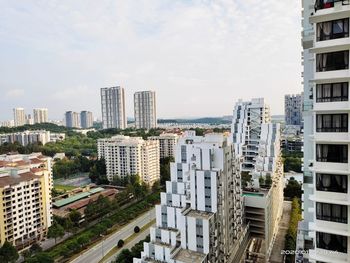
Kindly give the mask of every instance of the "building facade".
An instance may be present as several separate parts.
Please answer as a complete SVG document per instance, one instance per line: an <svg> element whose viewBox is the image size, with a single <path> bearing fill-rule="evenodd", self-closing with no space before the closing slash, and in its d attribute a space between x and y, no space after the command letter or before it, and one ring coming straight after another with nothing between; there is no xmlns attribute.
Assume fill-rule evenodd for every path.
<svg viewBox="0 0 350 263"><path fill-rule="evenodd" d="M10 242L19 249L22 249L29 246L35 242L43 239L46 235L52 221L51 202L52 179L51 168L51 158L45 157L39 153L27 155L0 155L0 245L6 241Z"/></svg>
<svg viewBox="0 0 350 263"><path fill-rule="evenodd" d="M220 262L241 262L243 245L246 229L242 221L242 202L239 167L239 161L234 154L233 148L228 138L220 134L208 134L204 137L197 136L192 132L179 139L176 149L175 162L171 164L171 181L166 181L166 192L161 193L161 204L156 206L156 227L151 227L150 233L151 239L149 243L144 243L144 249L140 259L134 259L134 263L158 262L181 263Z"/></svg>
<svg viewBox="0 0 350 263"><path fill-rule="evenodd" d="M255 158L258 154L258 147L260 139L261 131L261 125L265 123L271 122L270 109L263 98L257 98L250 101L243 102L241 100L237 102L234 108L233 115L233 119L231 129L233 141L234 146L236 154L244 158L241 169L243 171L247 171L249 172L254 170Z"/></svg>
<svg viewBox="0 0 350 263"><path fill-rule="evenodd" d="M302 126L302 116L303 96L303 92L302 94L286 95L285 96L285 101L284 105L285 109L285 124L288 125L295 125Z"/></svg>
<svg viewBox="0 0 350 263"><path fill-rule="evenodd" d="M125 108L125 101L124 88L117 86L118 87L101 88L101 102L102 120L104 129L112 128L125 129L127 126L127 122Z"/></svg>
<svg viewBox="0 0 350 263"><path fill-rule="evenodd" d="M13 143L17 142L24 146L29 145L27 144L39 143L39 142L43 145L51 141L51 136L50 131L40 130L35 131L31 131L27 130L29 131L11 133L1 134L0 135L0 145L6 143Z"/></svg>
<svg viewBox="0 0 350 263"><path fill-rule="evenodd" d="M175 156L176 145L179 137L178 136L177 134L162 134L158 136L152 136L147 139L151 140L155 140L159 141L160 153L160 159L169 158L174 158Z"/></svg>
<svg viewBox="0 0 350 263"><path fill-rule="evenodd" d="M79 113L70 111L67 111L65 114L65 119L66 127L71 128L80 128L80 124Z"/></svg>
<svg viewBox="0 0 350 263"><path fill-rule="evenodd" d="M47 123L49 121L48 118L48 109L46 108L35 108L37 109L33 109L34 124L35 123Z"/></svg>
<svg viewBox="0 0 350 263"><path fill-rule="evenodd" d="M120 135L105 139L99 139L97 143L98 149L98 159L104 158L106 164L107 176L110 181L115 177L123 178L132 175L138 175L142 181L149 185L152 185L160 179L159 147L158 141L146 141L139 137L132 137Z"/></svg>
<svg viewBox="0 0 350 263"><path fill-rule="evenodd" d="M139 92L134 93L134 109L135 125L136 129L146 129L148 130L152 128L156 128L157 127L156 104L156 95L154 91L143 91Z"/></svg>
<svg viewBox="0 0 350 263"><path fill-rule="evenodd" d="M299 232L297 249L310 251L307 255L302 254L298 256L298 260L303 260L307 262L350 262L349 201L349 143L350 143L348 126L349 120L349 52L350 47L349 30L350 7L346 1L327 1L321 0L313 1L309 0L303 2L303 28L304 96L304 153L303 216L304 220L299 226Z"/></svg>
<svg viewBox="0 0 350 263"><path fill-rule="evenodd" d="M81 128L89 128L93 126L93 116L92 112L88 111L82 111L80 114Z"/></svg>
<svg viewBox="0 0 350 263"><path fill-rule="evenodd" d="M26 124L26 121L25 112L24 108L15 108L13 109L14 117L14 122L16 127L18 126L22 126Z"/></svg>

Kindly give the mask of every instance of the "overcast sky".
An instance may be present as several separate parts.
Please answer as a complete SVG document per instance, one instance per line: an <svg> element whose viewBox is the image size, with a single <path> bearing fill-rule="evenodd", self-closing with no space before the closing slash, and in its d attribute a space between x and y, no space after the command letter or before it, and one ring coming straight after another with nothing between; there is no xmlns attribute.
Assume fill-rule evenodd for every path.
<svg viewBox="0 0 350 263"><path fill-rule="evenodd" d="M66 110L91 110L95 116L100 117L100 105L99 88L120 85L125 88L127 115L133 117L133 92L143 90L155 90L157 94L158 117L186 117L231 115L235 100L265 96L274 114L283 114L284 94L301 92L301 59L300 24L301 1L269 0L79 0L28 0L24 1L0 0L0 120L12 119L12 107L24 107L29 114L34 107L48 107L50 119L61 119Z"/></svg>

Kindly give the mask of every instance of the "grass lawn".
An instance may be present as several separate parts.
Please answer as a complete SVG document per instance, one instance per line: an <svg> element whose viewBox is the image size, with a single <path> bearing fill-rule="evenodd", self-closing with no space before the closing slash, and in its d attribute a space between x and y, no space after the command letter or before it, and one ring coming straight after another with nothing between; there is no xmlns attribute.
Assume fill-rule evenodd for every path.
<svg viewBox="0 0 350 263"><path fill-rule="evenodd" d="M65 185L54 184L54 188L58 191L62 191L66 190L64 191L69 191L74 189L78 187L73 186Z"/></svg>

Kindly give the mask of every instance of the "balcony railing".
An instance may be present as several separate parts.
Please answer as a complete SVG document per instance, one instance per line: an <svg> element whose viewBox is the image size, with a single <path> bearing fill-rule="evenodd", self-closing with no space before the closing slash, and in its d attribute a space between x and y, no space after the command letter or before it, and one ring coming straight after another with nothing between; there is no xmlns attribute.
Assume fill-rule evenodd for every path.
<svg viewBox="0 0 350 263"><path fill-rule="evenodd" d="M316 0L315 3L315 7L314 5L315 11L323 9L331 8L334 7L334 3L339 2L340 2L344 5L348 5L349 3L349 1L347 0Z"/></svg>
<svg viewBox="0 0 350 263"><path fill-rule="evenodd" d="M348 128L346 127L340 127L342 128L334 127L328 127L326 128L317 128L316 131L319 132L326 132L324 133L331 132L348 132Z"/></svg>

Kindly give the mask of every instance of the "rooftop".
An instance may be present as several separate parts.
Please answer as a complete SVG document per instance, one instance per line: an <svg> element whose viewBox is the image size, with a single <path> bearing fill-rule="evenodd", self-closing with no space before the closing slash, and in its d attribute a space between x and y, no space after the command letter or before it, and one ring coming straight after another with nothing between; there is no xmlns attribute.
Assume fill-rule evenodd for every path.
<svg viewBox="0 0 350 263"><path fill-rule="evenodd" d="M174 256L174 260L186 263L201 263L205 261L206 255L202 253L196 252L189 250L184 249L180 249L178 253Z"/></svg>
<svg viewBox="0 0 350 263"><path fill-rule="evenodd" d="M96 188L94 188L89 191L79 193L70 197L59 200L55 202L54 203L53 205L58 208L62 207L77 201L90 196L90 195L95 194L104 190L104 188L100 187Z"/></svg>
<svg viewBox="0 0 350 263"><path fill-rule="evenodd" d="M11 175L5 176L0 177L0 187L2 187L14 185L21 183L19 182L31 181L29 180L39 179L41 176L35 174L31 172L25 172L20 174L19 174L16 176Z"/></svg>
<svg viewBox="0 0 350 263"><path fill-rule="evenodd" d="M191 217L199 218L204 219L210 219L214 214L210 212L201 211L197 210L191 210L184 214L185 215Z"/></svg>

